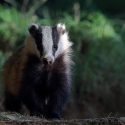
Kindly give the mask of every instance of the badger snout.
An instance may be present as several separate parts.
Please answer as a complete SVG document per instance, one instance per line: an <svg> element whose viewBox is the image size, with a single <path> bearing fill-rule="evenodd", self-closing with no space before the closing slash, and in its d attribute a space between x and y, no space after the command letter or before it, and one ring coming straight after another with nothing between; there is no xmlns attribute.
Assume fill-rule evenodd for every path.
<svg viewBox="0 0 125 125"><path fill-rule="evenodd" d="M54 58L52 57L44 57L43 60L43 64L46 65L52 65L54 61Z"/></svg>

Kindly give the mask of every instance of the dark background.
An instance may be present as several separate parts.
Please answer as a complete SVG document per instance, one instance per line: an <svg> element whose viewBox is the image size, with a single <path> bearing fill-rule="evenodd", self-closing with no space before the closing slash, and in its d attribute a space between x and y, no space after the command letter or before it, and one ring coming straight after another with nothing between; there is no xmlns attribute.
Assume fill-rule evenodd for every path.
<svg viewBox="0 0 125 125"><path fill-rule="evenodd" d="M120 116L125 116L125 0L17 0L1 0L0 3L0 71L2 72L3 65L6 60L12 53L16 49L23 43L26 37L28 27L32 22L41 24L42 25L51 25L56 23L61 22L65 23L69 32L70 38L74 43L73 50L74 48L73 58L75 65L73 68L73 83L72 94L68 105L66 109L64 114L65 118L88 118L97 117ZM2 101L3 99L3 95L4 87L3 89L2 78L0 81L0 90Z"/></svg>

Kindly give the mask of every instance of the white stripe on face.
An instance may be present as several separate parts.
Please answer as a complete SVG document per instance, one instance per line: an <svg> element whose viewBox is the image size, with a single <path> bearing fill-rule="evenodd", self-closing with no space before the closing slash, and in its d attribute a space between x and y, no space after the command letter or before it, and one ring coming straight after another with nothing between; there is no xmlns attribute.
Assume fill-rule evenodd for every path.
<svg viewBox="0 0 125 125"><path fill-rule="evenodd" d="M59 37L58 48L55 54L55 58L56 58L63 53L67 51L70 46L72 46L72 44L69 40L68 35L68 31L67 33L65 24L63 24L59 23L58 25L57 23L57 30L59 34Z"/></svg>
<svg viewBox="0 0 125 125"><path fill-rule="evenodd" d="M68 48L72 46L72 43L69 41L68 34L67 32L61 35L60 36L58 46L58 48L55 54L55 58L56 58L63 53L67 51Z"/></svg>
<svg viewBox="0 0 125 125"><path fill-rule="evenodd" d="M52 32L52 28L48 26L44 26L43 28L42 26L42 41L44 52L44 54L46 58L51 57L53 58L53 50L52 49L53 45Z"/></svg>

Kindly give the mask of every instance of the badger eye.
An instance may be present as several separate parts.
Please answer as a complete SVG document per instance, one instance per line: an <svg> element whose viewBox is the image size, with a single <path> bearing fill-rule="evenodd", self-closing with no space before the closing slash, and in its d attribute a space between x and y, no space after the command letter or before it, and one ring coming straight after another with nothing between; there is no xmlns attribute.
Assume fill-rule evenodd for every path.
<svg viewBox="0 0 125 125"><path fill-rule="evenodd" d="M57 49L57 45L54 45L53 47L56 51Z"/></svg>

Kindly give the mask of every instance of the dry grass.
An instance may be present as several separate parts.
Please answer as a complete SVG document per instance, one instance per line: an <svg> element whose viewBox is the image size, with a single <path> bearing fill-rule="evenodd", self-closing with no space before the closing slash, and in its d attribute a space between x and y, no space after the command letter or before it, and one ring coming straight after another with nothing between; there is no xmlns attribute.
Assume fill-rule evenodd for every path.
<svg viewBox="0 0 125 125"><path fill-rule="evenodd" d="M103 118L89 119L79 119L67 120L61 119L63 120L49 120L43 119L36 117L24 116L20 114L7 112L1 112L0 115L0 125L125 125L125 117L119 118L111 117L107 118Z"/></svg>

